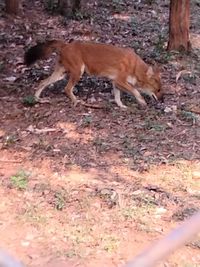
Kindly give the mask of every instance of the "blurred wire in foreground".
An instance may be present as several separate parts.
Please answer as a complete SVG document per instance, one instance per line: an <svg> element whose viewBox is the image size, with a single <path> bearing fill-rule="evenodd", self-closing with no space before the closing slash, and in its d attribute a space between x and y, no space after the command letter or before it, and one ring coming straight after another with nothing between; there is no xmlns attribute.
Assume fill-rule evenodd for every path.
<svg viewBox="0 0 200 267"><path fill-rule="evenodd" d="M177 249L182 246L193 238L200 230L200 212L198 212L189 219L173 230L166 236L160 240L155 242L149 247L127 264L123 267L152 267L156 265L160 260L164 260L170 254ZM0 267L26 267L22 263L16 260L12 257L2 250L0 250Z"/></svg>
<svg viewBox="0 0 200 267"><path fill-rule="evenodd" d="M185 244L189 241L196 235L200 232L200 212L198 212L189 219L173 230L166 236L160 240L155 242L140 254L127 264L123 267L151 267L156 266L157 263L161 260L163 260L168 256L174 251Z"/></svg>
<svg viewBox="0 0 200 267"><path fill-rule="evenodd" d="M24 265L22 263L15 259L11 256L1 249L0 252L0 267L24 267Z"/></svg>

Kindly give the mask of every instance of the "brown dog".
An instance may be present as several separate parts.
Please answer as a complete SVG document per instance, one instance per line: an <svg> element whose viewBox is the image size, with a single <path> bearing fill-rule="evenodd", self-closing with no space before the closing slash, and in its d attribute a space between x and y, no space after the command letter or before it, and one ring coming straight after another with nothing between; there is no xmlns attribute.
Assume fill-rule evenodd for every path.
<svg viewBox="0 0 200 267"><path fill-rule="evenodd" d="M112 80L115 101L118 106L122 108L127 108L121 101L119 89L135 96L139 104L143 106L147 105L139 91L146 93L157 100L162 98L163 94L161 86L161 81L159 71L156 67L148 66L133 50L125 48L120 48L112 45L88 42L74 41L70 43L65 43L62 41L57 40L47 41L48 42L38 44L30 48L25 54L25 63L29 65L40 59L45 59L49 57L53 51L57 51L59 55L58 62L52 75L48 78L41 82L35 94L35 98L39 99L42 92L46 86L59 80L64 78L66 72L69 73L69 80L65 90L66 93L75 105L79 102L73 93L73 88L79 81L84 72L89 74L107 78Z"/></svg>

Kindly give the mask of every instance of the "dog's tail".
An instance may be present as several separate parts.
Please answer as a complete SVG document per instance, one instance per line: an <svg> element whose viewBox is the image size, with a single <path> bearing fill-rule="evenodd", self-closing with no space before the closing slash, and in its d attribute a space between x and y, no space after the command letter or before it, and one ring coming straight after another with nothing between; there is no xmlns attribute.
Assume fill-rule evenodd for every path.
<svg viewBox="0 0 200 267"><path fill-rule="evenodd" d="M65 44L63 41L57 40L51 40L43 43L39 43L26 51L24 57L24 63L28 66L34 63L38 60L41 59L45 59L49 57L53 52L54 51L60 52L63 46L65 46Z"/></svg>

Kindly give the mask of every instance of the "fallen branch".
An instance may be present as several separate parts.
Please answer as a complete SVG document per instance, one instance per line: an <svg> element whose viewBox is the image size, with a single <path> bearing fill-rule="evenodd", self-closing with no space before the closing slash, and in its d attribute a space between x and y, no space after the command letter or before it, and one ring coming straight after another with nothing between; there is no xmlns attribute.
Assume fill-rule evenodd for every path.
<svg viewBox="0 0 200 267"><path fill-rule="evenodd" d="M105 109L105 107L100 105L91 104L83 102L84 103L81 103L83 106L96 109Z"/></svg>
<svg viewBox="0 0 200 267"><path fill-rule="evenodd" d="M0 162L7 163L20 163L23 161L21 160L6 160L0 159Z"/></svg>
<svg viewBox="0 0 200 267"><path fill-rule="evenodd" d="M100 109L104 109L105 107L101 105L91 104L85 102L81 100L77 102L84 106L89 108ZM50 103L50 100L47 98L39 98L41 99L37 99L37 103L42 104L46 103Z"/></svg>

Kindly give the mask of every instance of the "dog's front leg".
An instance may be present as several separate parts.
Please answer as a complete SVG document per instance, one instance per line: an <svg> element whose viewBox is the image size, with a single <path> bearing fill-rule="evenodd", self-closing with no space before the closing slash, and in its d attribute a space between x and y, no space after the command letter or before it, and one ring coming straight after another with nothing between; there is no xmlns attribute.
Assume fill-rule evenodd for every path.
<svg viewBox="0 0 200 267"><path fill-rule="evenodd" d="M38 102L43 103L49 102L49 99L45 98L41 99L40 97L44 89L49 85L64 78L65 76L65 71L64 67L58 64L57 64L54 71L51 76L44 80L40 82L38 88L35 93L35 97Z"/></svg>
<svg viewBox="0 0 200 267"><path fill-rule="evenodd" d="M118 79L114 81L114 85L126 92L130 93L131 94L135 97L137 101L141 106L146 107L147 105L146 101L145 100L142 95L141 95L137 89L133 88L133 86L126 82L126 80L121 78L121 80L119 77ZM115 99L117 100L115 100L118 105L122 104L123 105L121 102L120 104L121 100L119 102L119 98L118 93L119 92L115 91L116 92L116 96ZM118 104L117 102L118 100Z"/></svg>

